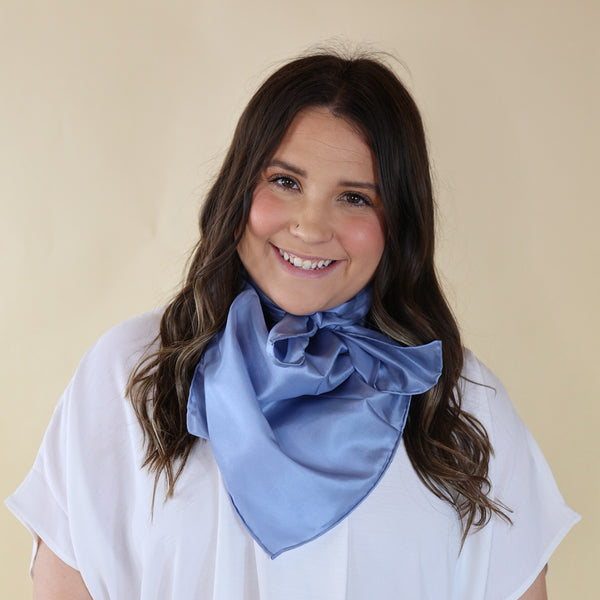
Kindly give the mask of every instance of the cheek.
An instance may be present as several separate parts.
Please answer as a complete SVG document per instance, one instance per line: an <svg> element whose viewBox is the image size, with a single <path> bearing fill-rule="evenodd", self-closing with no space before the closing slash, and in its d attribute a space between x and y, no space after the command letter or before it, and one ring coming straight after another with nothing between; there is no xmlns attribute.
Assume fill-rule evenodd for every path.
<svg viewBox="0 0 600 600"><path fill-rule="evenodd" d="M373 266L374 269L378 264L383 252L385 244L385 239L384 230L379 218L374 216L372 219L363 220L361 219L351 223L347 223L343 229L342 234L344 238L344 245L349 253L352 254L354 259Z"/></svg>
<svg viewBox="0 0 600 600"><path fill-rule="evenodd" d="M287 215L281 201L265 191L255 191L250 209L247 228L255 237L267 237L278 231L286 225L287 221Z"/></svg>
<svg viewBox="0 0 600 600"><path fill-rule="evenodd" d="M270 251L269 242L272 236L286 226L286 216L282 203L264 190L256 190L253 196L247 223L237 249L239 257L248 271L256 278L257 274L253 272L255 267Z"/></svg>

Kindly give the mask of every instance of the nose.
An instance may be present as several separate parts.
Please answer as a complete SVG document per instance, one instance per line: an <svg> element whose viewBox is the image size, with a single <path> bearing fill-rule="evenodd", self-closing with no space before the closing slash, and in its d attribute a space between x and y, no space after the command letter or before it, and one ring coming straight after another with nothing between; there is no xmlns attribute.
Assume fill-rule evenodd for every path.
<svg viewBox="0 0 600 600"><path fill-rule="evenodd" d="M314 244L328 242L333 238L333 229L330 216L324 208L306 204L294 212L290 221L290 232L296 237L307 243Z"/></svg>

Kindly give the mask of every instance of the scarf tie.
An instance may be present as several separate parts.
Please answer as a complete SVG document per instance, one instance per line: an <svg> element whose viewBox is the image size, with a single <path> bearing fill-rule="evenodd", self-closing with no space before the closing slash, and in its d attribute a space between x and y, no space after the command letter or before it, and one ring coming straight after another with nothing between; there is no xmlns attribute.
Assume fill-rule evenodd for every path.
<svg viewBox="0 0 600 600"><path fill-rule="evenodd" d="M302 316L285 313L259 291L248 285L232 302L225 328L210 342L196 368L191 385L187 410L187 427L190 434L209 440L225 485L235 509L252 536L271 558L320 536L344 519L373 489L392 460L406 422L411 396L423 393L435 385L442 371L441 342L435 341L422 346L406 347L362 324L370 306L371 291L367 287L350 300L333 309ZM276 324L269 330L262 307Z"/></svg>

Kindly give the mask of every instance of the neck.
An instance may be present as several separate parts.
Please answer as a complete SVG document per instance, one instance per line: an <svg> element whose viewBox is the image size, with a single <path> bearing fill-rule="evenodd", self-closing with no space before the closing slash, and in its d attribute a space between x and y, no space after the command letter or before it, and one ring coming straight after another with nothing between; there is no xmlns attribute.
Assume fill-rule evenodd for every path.
<svg viewBox="0 0 600 600"><path fill-rule="evenodd" d="M362 324L370 308L372 292L370 284L364 288L351 298L343 303L335 307L321 311L317 311L303 315L292 315L280 307L269 298L250 277L246 273L245 279L248 285L254 289L258 295L265 315L265 319L269 328L283 319L286 315L295 316L300 319L309 318L316 322L320 328L321 323L329 321Z"/></svg>

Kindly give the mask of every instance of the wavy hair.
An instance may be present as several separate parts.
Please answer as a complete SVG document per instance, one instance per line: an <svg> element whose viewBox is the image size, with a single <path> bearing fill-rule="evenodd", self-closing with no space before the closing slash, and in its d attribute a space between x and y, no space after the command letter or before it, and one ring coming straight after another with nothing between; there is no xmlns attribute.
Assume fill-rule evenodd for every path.
<svg viewBox="0 0 600 600"><path fill-rule="evenodd" d="M255 184L297 113L311 107L326 107L332 114L358 127L375 155L386 224L386 241L383 255L374 276L372 305L367 320L369 326L404 344L413 345L442 340L444 368L438 385L412 402L403 439L413 467L427 489L454 507L463 525L463 541L472 526L483 527L494 512L508 519L502 505L490 498L489 463L492 450L486 430L479 421L462 409L458 384L463 364L463 351L458 327L437 280L434 264L434 203L425 135L420 114L411 96L393 72L380 59L367 55L347 57L327 52L300 57L276 70L255 93L240 118L223 165L202 207L199 224L200 236L181 288L165 310L160 324L158 349L137 365L129 380L128 393L145 436L145 465L155 476L156 484L164 474L169 498L197 438L187 432L186 414L189 389L196 364L214 335L224 326L231 303L241 288L244 273L236 249L247 221Z"/></svg>

